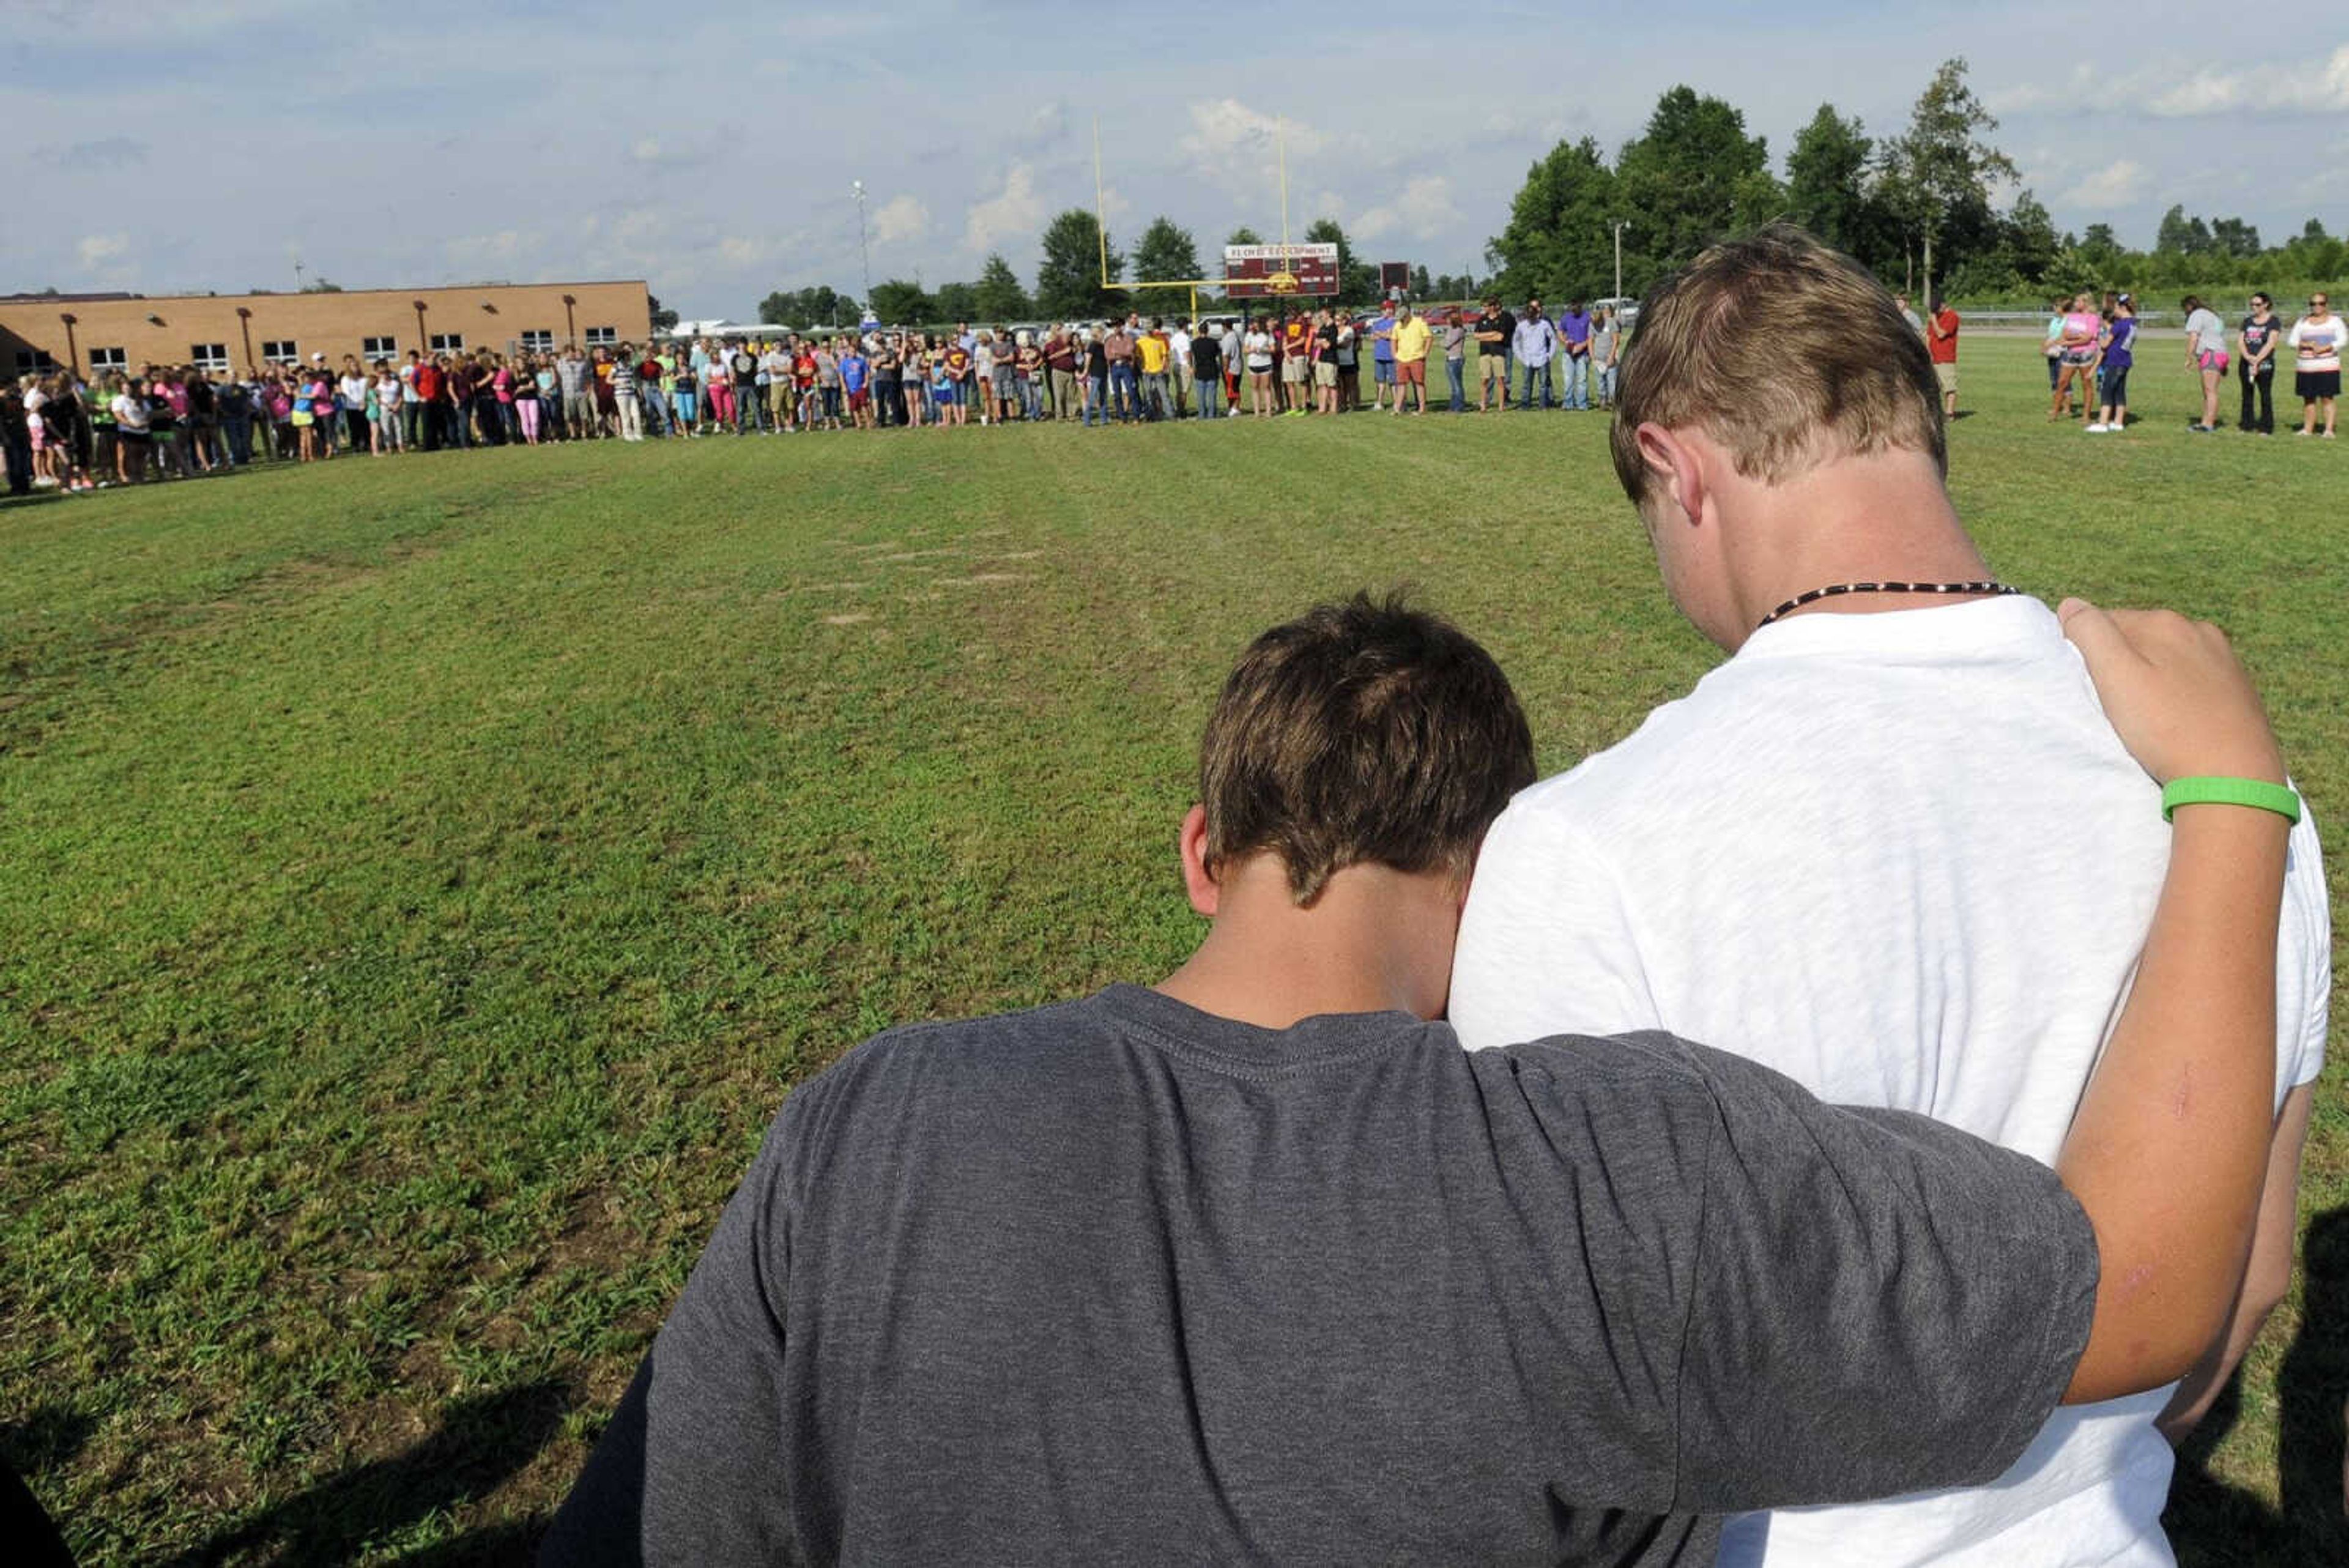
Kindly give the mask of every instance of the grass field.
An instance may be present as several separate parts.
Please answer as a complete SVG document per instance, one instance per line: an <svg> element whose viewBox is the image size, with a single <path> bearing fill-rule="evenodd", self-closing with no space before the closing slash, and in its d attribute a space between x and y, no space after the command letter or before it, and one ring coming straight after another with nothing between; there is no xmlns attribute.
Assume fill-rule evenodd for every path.
<svg viewBox="0 0 2349 1568"><path fill-rule="evenodd" d="M0 507L0 1443L90 1562L455 1561L519 1556L578 1464L790 1085L885 1023L1028 1004L1169 969L1196 936L1171 858L1198 726L1228 659L1251 634L1319 597L1407 581L1489 643L1519 685L1548 772L1621 736L1715 658L1671 612L1606 460L1603 415L1393 421L1370 416L1101 432L1061 428L445 454ZM2349 822L2348 584L2338 532L2349 444L2186 434L2187 376L2138 371L2143 425L2116 440L2047 426L2035 344L1970 343L1953 489L2002 574L2036 593L2173 604L2229 625L2263 681L2297 774L2323 823ZM2279 1315L2174 1494L2172 1523L2189 1563L2342 1562L2341 1409L2349 1387L2349 1113L2337 1031L2307 1158L2308 1290Z"/></svg>

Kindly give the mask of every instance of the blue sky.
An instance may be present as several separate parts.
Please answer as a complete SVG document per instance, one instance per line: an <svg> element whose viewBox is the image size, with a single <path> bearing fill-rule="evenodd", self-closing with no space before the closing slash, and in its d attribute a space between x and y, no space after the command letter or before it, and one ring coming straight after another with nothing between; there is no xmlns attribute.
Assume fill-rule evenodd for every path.
<svg viewBox="0 0 2349 1568"><path fill-rule="evenodd" d="M1619 11L1573 5L1462 5L1433 30L1428 5L1280 8L887 0L874 5L608 4L602 0L413 0L359 5L280 0L1 0L0 59L18 179L0 235L0 290L129 288L149 293L294 286L295 265L351 287L642 275L687 317L746 316L771 287L861 286L854 180L864 182L872 277L971 278L992 248L1032 277L1036 235L1052 212L1093 202L1092 126L1099 117L1112 234L1125 238L1161 211L1195 231L1205 259L1239 223L1273 235L1281 217L1269 144L1276 116L1287 122L1291 227L1337 215L1368 257L1408 259L1441 272L1476 266L1528 164L1559 138L1592 135L1611 151L1638 130L1661 92L1682 81L1738 105L1777 158L1823 99L1889 134L1942 57L1961 53L2002 125L1996 137L2064 229L2106 221L2141 245L2168 205L2251 219L2272 243L2313 215L2349 232L2349 22L2307 7L2292 33L2220 37L2209 8L2161 0L2129 7L2124 32L2101 30L2109 7L1745 5L1651 0L1628 28Z"/></svg>

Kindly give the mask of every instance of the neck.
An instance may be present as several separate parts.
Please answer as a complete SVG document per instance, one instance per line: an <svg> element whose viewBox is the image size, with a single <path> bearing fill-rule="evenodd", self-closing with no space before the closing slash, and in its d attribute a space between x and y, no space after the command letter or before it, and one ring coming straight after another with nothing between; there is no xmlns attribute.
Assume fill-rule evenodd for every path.
<svg viewBox="0 0 2349 1568"><path fill-rule="evenodd" d="M1443 1010L1459 904L1458 886L1436 876L1411 876L1377 866L1356 866L1336 874L1309 909L1294 906L1277 859L1260 855L1226 878L1210 932L1190 959L1155 989L1206 1012L1270 1029L1287 1029L1303 1019L1319 1015L1399 1011L1431 1019Z"/></svg>
<svg viewBox="0 0 2349 1568"><path fill-rule="evenodd" d="M1744 515L1723 528L1734 626L1723 645L1733 651L1765 614L1797 595L1832 584L1863 581L1951 582L1984 580L1992 574L1959 521L1938 471L1922 453L1894 452L1828 461L1808 473L1773 486L1741 486ZM1868 594L1820 600L1794 614L1868 614L1961 602L1952 595Z"/></svg>

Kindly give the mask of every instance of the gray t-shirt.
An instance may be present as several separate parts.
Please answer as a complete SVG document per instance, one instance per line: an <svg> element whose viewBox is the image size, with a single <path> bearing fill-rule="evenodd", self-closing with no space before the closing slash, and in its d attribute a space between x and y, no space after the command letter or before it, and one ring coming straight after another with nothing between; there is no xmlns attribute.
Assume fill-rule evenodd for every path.
<svg viewBox="0 0 2349 1568"><path fill-rule="evenodd" d="M1710 1563L1721 1512L1988 1480L2017 1457L2064 1388L2090 1327L2097 1256L2085 1216L2039 1164L1907 1113L1827 1107L1769 1069L1654 1033L1464 1054L1449 1028L1395 1013L1312 1018L1278 1033L1208 1016L1154 992L1120 985L1090 999L997 1019L903 1029L871 1041L791 1096L544 1545L543 1563Z"/></svg>

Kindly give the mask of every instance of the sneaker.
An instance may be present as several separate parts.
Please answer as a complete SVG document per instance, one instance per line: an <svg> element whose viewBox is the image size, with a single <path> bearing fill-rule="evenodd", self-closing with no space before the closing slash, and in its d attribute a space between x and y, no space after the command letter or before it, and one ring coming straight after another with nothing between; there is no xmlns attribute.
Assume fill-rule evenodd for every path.
<svg viewBox="0 0 2349 1568"><path fill-rule="evenodd" d="M2100 422L2089 424L2084 427L2085 433L2106 433L2110 428L2106 424Z"/></svg>

